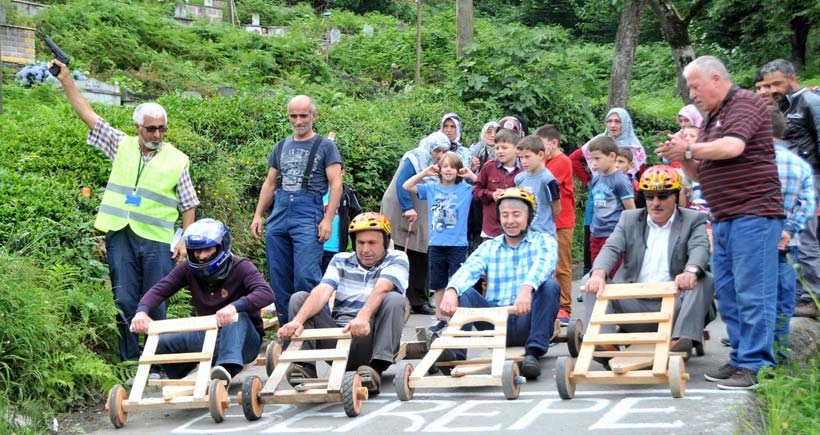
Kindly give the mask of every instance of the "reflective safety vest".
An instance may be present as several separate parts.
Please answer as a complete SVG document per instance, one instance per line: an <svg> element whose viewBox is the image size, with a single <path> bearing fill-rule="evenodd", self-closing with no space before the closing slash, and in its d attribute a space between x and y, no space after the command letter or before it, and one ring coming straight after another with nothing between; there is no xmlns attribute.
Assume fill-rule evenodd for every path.
<svg viewBox="0 0 820 435"><path fill-rule="evenodd" d="M111 172L95 222L95 228L104 232L120 230L128 224L139 237L163 243L171 243L174 233L174 226L179 214L177 208L178 202L176 187L189 160L186 155L168 143L164 143L147 164L143 164L142 153L136 136L125 136L121 141L114 159Z"/></svg>

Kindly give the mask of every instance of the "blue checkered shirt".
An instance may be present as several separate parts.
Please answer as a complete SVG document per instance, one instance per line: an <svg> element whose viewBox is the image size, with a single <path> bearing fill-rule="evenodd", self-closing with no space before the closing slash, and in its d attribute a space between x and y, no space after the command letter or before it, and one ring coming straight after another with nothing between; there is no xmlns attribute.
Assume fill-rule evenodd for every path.
<svg viewBox="0 0 820 435"><path fill-rule="evenodd" d="M475 284L483 275L487 275L487 285L486 300L498 306L508 306L514 303L520 288L526 284L535 290L554 274L557 262L558 245L556 239L551 235L530 230L515 248L508 245L504 234L482 243L478 248L456 272L450 279L447 288L455 288L460 296Z"/></svg>
<svg viewBox="0 0 820 435"><path fill-rule="evenodd" d="M102 151L109 159L113 161L116 155L121 139L127 135L123 132L114 128L106 121L102 118L98 117L93 129L89 132L87 140L88 144ZM178 210L185 211L197 206L199 202L197 194L190 177L188 165L187 164L181 175L176 187L176 191L178 200ZM156 151L151 152L147 155L143 155L143 162L146 163L158 152L162 149L161 147Z"/></svg>
<svg viewBox="0 0 820 435"><path fill-rule="evenodd" d="M398 250L387 250L384 260L369 269L362 267L359 262L355 252L343 252L334 255L320 283L329 285L336 290L332 316L338 326L344 326L358 314L373 291L378 280L386 279L392 282L395 287L393 291L403 294L408 286L409 270L409 263L407 255L403 252Z"/></svg>
<svg viewBox="0 0 820 435"><path fill-rule="evenodd" d="M780 178L786 216L783 229L792 235L792 244L797 244L796 234L803 229L810 216L817 211L817 200L814 188L812 170L808 163L785 147L780 140L775 143L776 162Z"/></svg>

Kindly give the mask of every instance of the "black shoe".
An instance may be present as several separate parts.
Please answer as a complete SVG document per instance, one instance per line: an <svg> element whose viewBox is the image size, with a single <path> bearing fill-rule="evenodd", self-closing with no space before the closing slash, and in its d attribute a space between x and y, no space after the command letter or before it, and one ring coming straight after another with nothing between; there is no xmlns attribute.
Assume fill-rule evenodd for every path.
<svg viewBox="0 0 820 435"><path fill-rule="evenodd" d="M434 307L427 303L416 305L412 306L412 313L414 314L431 315L435 315L436 312Z"/></svg>
<svg viewBox="0 0 820 435"><path fill-rule="evenodd" d="M453 350L449 349L444 349L439 357L435 362L449 362L459 360L459 359ZM428 371L428 374L434 374L440 371L443 375L448 376L451 374L453 366L449 365L445 366L438 366L433 364Z"/></svg>
<svg viewBox="0 0 820 435"><path fill-rule="evenodd" d="M732 346L728 337L723 337L725 338L721 338L720 343L725 346L728 347Z"/></svg>
<svg viewBox="0 0 820 435"><path fill-rule="evenodd" d="M315 366L310 364L302 364L292 363L286 374L286 378L289 384L293 387L300 385L308 380L317 378L317 374Z"/></svg>
<svg viewBox="0 0 820 435"><path fill-rule="evenodd" d="M379 372L373 368L366 365L362 365L357 368L357 372L361 379L362 385L368 389L369 394L374 395L379 394L380 390L381 380L381 376Z"/></svg>
<svg viewBox="0 0 820 435"><path fill-rule="evenodd" d="M540 376L541 372L540 365L537 358L533 355L525 355L524 360L520 364L520 371L523 376L527 379L534 379Z"/></svg>

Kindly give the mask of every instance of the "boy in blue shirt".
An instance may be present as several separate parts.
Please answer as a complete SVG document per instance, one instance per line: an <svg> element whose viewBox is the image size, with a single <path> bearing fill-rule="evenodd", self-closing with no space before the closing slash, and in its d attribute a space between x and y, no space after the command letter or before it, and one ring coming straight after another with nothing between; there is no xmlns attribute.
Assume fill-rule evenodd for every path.
<svg viewBox="0 0 820 435"><path fill-rule="evenodd" d="M623 209L635 209L634 192L632 183L628 176L619 170L615 164L618 154L618 146L612 138L607 136L598 136L590 141L588 147L592 160L592 165L597 173L593 178L590 184L589 198L593 203L593 211L590 229L590 243L591 259L593 263L598 254L615 227ZM617 269L617 265L611 273L614 274Z"/></svg>
<svg viewBox="0 0 820 435"><path fill-rule="evenodd" d="M475 181L476 176L470 169L465 167L459 155L449 150L442 156L437 165L432 165L407 180L402 187L412 194L417 194L419 199L427 201L429 221L429 276L430 288L434 290L434 297L437 320L430 327L435 329L439 326L446 325L446 321L439 308L444 289L448 280L467 258L468 244L467 232L468 218L472 197L472 187L462 180ZM433 175L439 175L440 183L420 183L424 178Z"/></svg>
<svg viewBox="0 0 820 435"><path fill-rule="evenodd" d="M536 199L536 212L531 226L532 230L548 234L555 237L556 233L555 217L561 212L560 195L560 185L550 171L546 169L546 151L543 143L538 136L531 135L525 137L518 142L516 146L521 164L525 171L516 175L515 182L517 186L530 192Z"/></svg>

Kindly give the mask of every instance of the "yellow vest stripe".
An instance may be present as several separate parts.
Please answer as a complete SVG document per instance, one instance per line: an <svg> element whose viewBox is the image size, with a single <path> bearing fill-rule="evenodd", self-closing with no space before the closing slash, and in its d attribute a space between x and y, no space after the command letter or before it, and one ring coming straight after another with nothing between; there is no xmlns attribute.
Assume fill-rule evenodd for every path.
<svg viewBox="0 0 820 435"><path fill-rule="evenodd" d="M178 205L178 201L176 200L151 191L142 187L139 187L136 192L137 195L143 197L170 207L176 208ZM133 187L114 184L110 180L105 189L124 195L126 195L133 192Z"/></svg>
<svg viewBox="0 0 820 435"><path fill-rule="evenodd" d="M99 209L99 213L104 213L137 222L141 222L149 225L158 226L163 228L172 229L174 228L174 222L169 222L142 214L113 207L103 204L102 203Z"/></svg>

